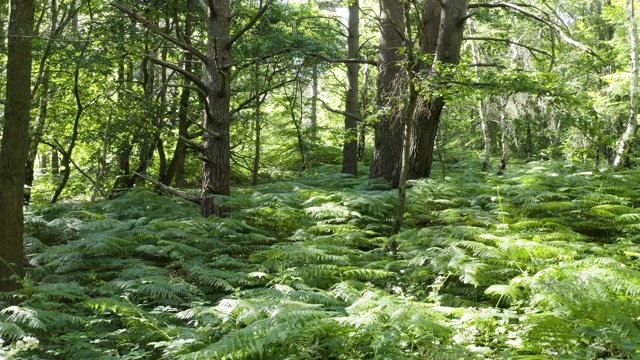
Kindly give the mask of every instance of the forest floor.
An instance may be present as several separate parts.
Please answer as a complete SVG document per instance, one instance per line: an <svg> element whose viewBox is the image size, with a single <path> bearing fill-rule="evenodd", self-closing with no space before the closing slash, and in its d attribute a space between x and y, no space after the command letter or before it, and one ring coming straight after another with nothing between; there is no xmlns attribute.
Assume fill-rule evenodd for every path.
<svg viewBox="0 0 640 360"><path fill-rule="evenodd" d="M640 351L640 171L590 168L576 164L541 162L511 166L504 177L476 172L477 164L464 161L448 167L446 177L410 182L406 222L399 235L391 235L397 195L385 182L336 174L335 166L292 180L235 189L231 197L221 199L230 209L229 217L201 219L194 205L141 188L113 200L65 203L32 208L27 215L26 253L30 264L23 290L13 295L22 299L20 306L0 306L0 358L31 359L578 359L639 359ZM395 253L388 251L391 241L398 245Z"/></svg>

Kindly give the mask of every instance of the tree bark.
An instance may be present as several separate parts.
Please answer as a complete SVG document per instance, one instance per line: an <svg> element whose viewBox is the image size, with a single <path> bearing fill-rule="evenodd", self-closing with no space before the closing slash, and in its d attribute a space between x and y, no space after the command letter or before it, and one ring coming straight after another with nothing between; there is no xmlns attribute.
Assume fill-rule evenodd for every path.
<svg viewBox="0 0 640 360"><path fill-rule="evenodd" d="M377 98L377 104L381 112L378 121L374 124L375 135L373 155L370 172L370 179L383 178L389 181L394 188L398 187L401 167L403 126L402 119L402 96L406 91L407 85L402 65L406 57L399 52L404 46L403 36L405 27L403 9L399 0L381 0L380 33L378 55L379 72L377 82L378 93Z"/></svg>
<svg viewBox="0 0 640 360"><path fill-rule="evenodd" d="M204 159L202 168L201 207L201 215L205 217L212 215L221 216L225 209L214 199L215 195L229 196L230 192L230 141L229 137L230 127L230 88L232 55L231 51L230 26L231 15L230 8L230 0L219 0L210 2L209 13L206 20L208 36L206 69L208 78L206 100L206 115L204 121L205 130L203 135Z"/></svg>
<svg viewBox="0 0 640 360"><path fill-rule="evenodd" d="M468 2L467 0L430 0L425 3L423 14L423 29L421 43L421 53L426 54L433 54L435 60L433 64L426 64L431 66L429 77L434 78L440 75L438 69L442 64L457 65L459 62ZM445 102L443 96L419 97L414 117L414 130L411 143L411 155L409 171L409 177L413 179L417 178L430 177L436 136L440 118ZM435 30L435 24L438 24L437 38L434 34Z"/></svg>
<svg viewBox="0 0 640 360"><path fill-rule="evenodd" d="M0 147L0 292L12 291L21 287L18 280L24 278L24 250L23 246L24 224L23 201L25 177L25 168L29 147L30 98L31 82L32 43L32 32L34 17L34 0L11 0L10 5L10 16L8 36L8 48L5 120Z"/></svg>
<svg viewBox="0 0 640 360"><path fill-rule="evenodd" d="M619 141L614 162L614 167L620 167L624 166L630 143L635 135L637 123L638 109L637 97L638 81L638 39L637 26L635 18L634 4L633 0L626 0L626 15L629 28L631 67L631 77L629 95L630 93L630 100L629 117L625 131Z"/></svg>
<svg viewBox="0 0 640 360"><path fill-rule="evenodd" d="M347 137L343 146L343 156L342 173L357 175L358 150L357 137L357 119L349 115L345 115L345 135ZM359 76L359 63L347 63L347 86L345 110L347 114L359 114L358 96ZM349 6L348 34L348 59L355 59L358 57L359 43L359 0L352 0Z"/></svg>

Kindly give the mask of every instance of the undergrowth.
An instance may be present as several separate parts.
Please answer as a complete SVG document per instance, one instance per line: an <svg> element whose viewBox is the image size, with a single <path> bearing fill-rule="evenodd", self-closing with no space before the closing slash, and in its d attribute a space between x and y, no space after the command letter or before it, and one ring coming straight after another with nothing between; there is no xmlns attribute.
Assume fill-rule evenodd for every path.
<svg viewBox="0 0 640 360"><path fill-rule="evenodd" d="M405 226L399 234L390 236L397 194L382 181L326 173L253 187L236 189L226 203L231 212L226 218L200 218L194 205L141 188L114 200L91 203L68 203L32 209L26 219L29 272L22 291L3 295L0 316L0 358L33 359L557 359L640 359L640 197L637 170L614 172L608 169L579 170L570 164L534 163L517 167L505 178L457 169L447 179L411 181ZM20 306L9 306L9 298L20 298ZM387 251L391 241L399 245L396 253Z"/></svg>

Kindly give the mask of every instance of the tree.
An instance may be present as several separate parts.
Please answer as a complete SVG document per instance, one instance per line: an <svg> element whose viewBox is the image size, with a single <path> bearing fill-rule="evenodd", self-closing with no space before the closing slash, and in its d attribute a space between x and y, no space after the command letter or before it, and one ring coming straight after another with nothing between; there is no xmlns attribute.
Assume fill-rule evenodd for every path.
<svg viewBox="0 0 640 360"><path fill-rule="evenodd" d="M359 73L359 64L354 62L352 63L347 63L347 87L345 113L345 132L347 137L343 146L343 159L342 172L357 175L358 148L357 139L357 118L350 114L357 114L359 110L358 97ZM359 0L352 0L349 5L348 36L348 59L357 59L359 47Z"/></svg>
<svg viewBox="0 0 640 360"><path fill-rule="evenodd" d="M423 61L418 66L427 72L427 83L436 81L441 74L443 67L454 66L459 63L463 38L464 24L467 17L467 0L428 0L424 3L422 19L422 31L420 49L421 57L434 60L433 62ZM414 114L414 132L412 133L409 178L430 177L433 153L437 131L445 101L444 97L431 89L425 89L417 104L417 108Z"/></svg>
<svg viewBox="0 0 640 360"><path fill-rule="evenodd" d="M25 167L28 155L29 145L28 141L29 131L31 99L31 86L32 34L35 0L11 0L10 5L10 16L8 38L7 83L6 87L5 120L0 148L0 245L0 292L9 291L19 288L20 284L14 276L24 277L23 260L23 241L24 225L23 202L25 178Z"/></svg>
<svg viewBox="0 0 640 360"><path fill-rule="evenodd" d="M205 81L201 80L193 74L176 65L163 60L151 57L151 61L174 70L189 78L203 94L205 109L203 127L203 140L201 148L203 157L201 190L199 200L202 216L223 215L224 207L214 199L218 195L228 196L230 192L230 132L231 114L230 110L232 69L233 65L232 48L235 42L247 31L251 28L267 9L268 3L263 5L255 16L244 26L231 35L231 0L210 1L202 3L206 13L207 52L203 53L193 46L169 34L135 12L117 3L111 4L152 31L185 50L190 52L204 64L205 72Z"/></svg>
<svg viewBox="0 0 640 360"><path fill-rule="evenodd" d="M628 24L630 48L631 68L631 77L629 93L630 100L629 111L629 117L625 131L619 141L614 162L614 166L619 167L623 166L629 147L630 143L635 135L637 123L638 111L637 90L638 92L638 33L636 20L634 12L634 0L626 0L626 15Z"/></svg>
<svg viewBox="0 0 640 360"><path fill-rule="evenodd" d="M390 181L393 187L398 187L401 168L402 144L403 125L402 120L402 97L407 87L403 65L406 58L401 52L405 45L403 38L405 25L403 8L399 0L381 0L380 32L378 56L377 102L379 110L378 118L374 125L375 133L373 156L370 171L370 178L382 178Z"/></svg>

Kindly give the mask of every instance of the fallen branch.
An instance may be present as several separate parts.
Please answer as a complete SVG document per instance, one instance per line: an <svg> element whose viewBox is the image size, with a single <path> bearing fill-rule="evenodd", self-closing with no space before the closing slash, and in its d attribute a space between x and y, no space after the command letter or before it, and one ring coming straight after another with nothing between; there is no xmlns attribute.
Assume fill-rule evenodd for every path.
<svg viewBox="0 0 640 360"><path fill-rule="evenodd" d="M157 187L162 191L169 194L176 196L188 201L195 203L199 205L201 204L201 199L198 197L193 197L186 194L180 191L170 187L160 182L146 176L137 172L134 172L134 176L135 175L153 184Z"/></svg>

